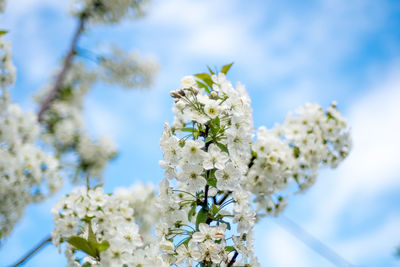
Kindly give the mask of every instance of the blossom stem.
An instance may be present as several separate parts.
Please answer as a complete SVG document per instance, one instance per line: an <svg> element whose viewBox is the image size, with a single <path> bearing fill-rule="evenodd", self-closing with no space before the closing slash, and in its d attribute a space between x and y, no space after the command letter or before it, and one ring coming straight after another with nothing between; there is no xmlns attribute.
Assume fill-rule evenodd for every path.
<svg viewBox="0 0 400 267"><path fill-rule="evenodd" d="M16 267L21 265L25 263L28 259L36 253L42 248L46 245L51 242L52 238L51 239L51 235L48 235L39 243L27 253L16 263L10 266L15 267Z"/></svg>
<svg viewBox="0 0 400 267"><path fill-rule="evenodd" d="M232 192L227 191L229 192L226 192L222 198L215 204L220 205L229 197L229 196L231 193Z"/></svg>
<svg viewBox="0 0 400 267"><path fill-rule="evenodd" d="M57 77L54 85L42 103L38 113L38 118L39 122L43 121L43 116L45 111L49 108L51 104L56 98L58 93L61 88L67 73L70 68L72 64L72 60L76 52L76 47L80 36L83 32L85 27L85 23L88 15L82 14L80 17L78 26L76 31L71 42L70 47L66 56L61 70Z"/></svg>

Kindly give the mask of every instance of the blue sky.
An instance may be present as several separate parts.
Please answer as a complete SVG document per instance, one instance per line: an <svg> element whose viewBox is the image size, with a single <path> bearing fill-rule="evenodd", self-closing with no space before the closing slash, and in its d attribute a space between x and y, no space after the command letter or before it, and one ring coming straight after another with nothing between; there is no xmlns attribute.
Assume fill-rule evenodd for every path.
<svg viewBox="0 0 400 267"><path fill-rule="evenodd" d="M333 100L337 100L352 129L354 148L348 159L338 169L321 171L317 184L304 194L291 197L285 214L356 266L400 266L400 261L393 257L394 248L400 244L400 162L398 154L400 143L400 4L396 1L333 0L319 1L182 1L161 1L154 1L148 10L148 16L140 20L123 23L117 27L93 27L80 42L80 47L91 48L99 42L114 42L128 50L135 50L158 59L162 67L152 90L134 91L98 85L86 100L85 115L88 128L96 136L102 134L111 135L119 146L120 156L106 169L105 186L107 191L137 182L157 184L163 174L157 163L162 157L159 147L159 140L164 121L172 121L170 91L176 89L182 76L204 71L207 65L218 66L234 61L235 65L228 76L233 82L240 81L246 85L252 100L256 127L263 125L270 127L283 120L287 112L307 102L317 102L326 107ZM0 25L11 32L6 36L13 44L14 60L18 70L18 81L12 93L14 100L26 108L36 110L30 96L48 81L59 62L69 43L76 22L66 13L70 1L34 0L10 0L6 12L0 16ZM332 266L331 264L283 229L277 220L267 217L256 226L256 250L262 266ZM10 264L52 230L50 208L61 195L69 191L72 186L68 185L58 195L41 204L29 206L24 217L0 250L0 266ZM48 246L25 266L65 266L65 261L54 247Z"/></svg>

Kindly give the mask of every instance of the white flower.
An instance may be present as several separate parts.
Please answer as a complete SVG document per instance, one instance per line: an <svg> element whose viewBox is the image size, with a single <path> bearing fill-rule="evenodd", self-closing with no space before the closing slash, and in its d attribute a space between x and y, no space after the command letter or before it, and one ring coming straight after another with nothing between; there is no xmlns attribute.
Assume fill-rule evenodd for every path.
<svg viewBox="0 0 400 267"><path fill-rule="evenodd" d="M238 185L240 181L240 171L235 167L233 163L229 162L225 167L223 170L218 170L215 172L215 176L217 179L217 188L220 190L224 190L233 191Z"/></svg>
<svg viewBox="0 0 400 267"><path fill-rule="evenodd" d="M191 140L187 140L183 148L182 157L184 160L189 162L193 164L201 162L205 158L206 154L202 149L204 146L204 142L200 140L195 140L197 141Z"/></svg>
<svg viewBox="0 0 400 267"><path fill-rule="evenodd" d="M212 119L216 118L221 112L221 108L217 101L216 101L211 100L207 102L204 107L204 112Z"/></svg>
<svg viewBox="0 0 400 267"><path fill-rule="evenodd" d="M196 81L194 77L192 76L184 76L181 80L181 88L186 89L192 88L193 87L197 87Z"/></svg>
<svg viewBox="0 0 400 267"><path fill-rule="evenodd" d="M206 170L209 170L214 168L219 169L219 170L224 169L225 165L229 158L228 154L226 152L222 152L215 144L211 144L208 149L206 158L203 162L203 165Z"/></svg>

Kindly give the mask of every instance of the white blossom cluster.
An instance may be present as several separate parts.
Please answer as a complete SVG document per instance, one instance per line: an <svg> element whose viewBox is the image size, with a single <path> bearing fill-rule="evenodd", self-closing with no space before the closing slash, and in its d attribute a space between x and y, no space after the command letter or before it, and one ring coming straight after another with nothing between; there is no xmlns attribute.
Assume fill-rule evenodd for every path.
<svg viewBox="0 0 400 267"><path fill-rule="evenodd" d="M153 186L149 185L145 185L140 183L137 183L127 188L123 187L119 187L115 189L114 197L124 200L128 201L130 206L134 209L135 213L134 215L135 221L139 226L139 232L142 237L145 244L150 244L154 242L154 235L152 231L162 215L159 209L157 209L156 202L156 195Z"/></svg>
<svg viewBox="0 0 400 267"><path fill-rule="evenodd" d="M257 132L257 139L252 146L253 156L250 169L247 175L247 188L258 197L254 200L259 204L260 209L276 215L285 207L288 194L292 193L291 185L297 185L297 191L301 192L314 184L320 168L324 166L336 167L349 153L351 146L351 141L345 120L340 114L334 102L325 112L318 104L307 104L298 109L295 114L289 114L282 125L277 124L274 129L268 130L264 127L260 127Z"/></svg>
<svg viewBox="0 0 400 267"><path fill-rule="evenodd" d="M3 95L6 94L5 91L6 88L13 85L15 83L16 77L16 69L12 62L12 58L11 47L10 43L6 42L5 37L0 35L0 88L2 88L2 91Z"/></svg>
<svg viewBox="0 0 400 267"><path fill-rule="evenodd" d="M104 82L109 83L118 84L126 88L145 88L150 86L153 82L154 74L158 72L159 67L156 61L152 59L142 59L138 53L133 52L127 53L113 46L111 55L101 57L99 63L100 67L98 72L100 77Z"/></svg>
<svg viewBox="0 0 400 267"><path fill-rule="evenodd" d="M126 17L131 18L135 18L143 15L143 11L144 7L148 4L149 0L72 0L71 6L71 10L72 14L79 16L87 16L90 22L95 23L117 23Z"/></svg>
<svg viewBox="0 0 400 267"><path fill-rule="evenodd" d="M175 101L173 108L175 118L172 128L167 123L160 142L165 158L159 163L165 171L165 177L160 184L159 207L164 215L157 229L160 247L165 261L172 265L189 266L196 264L200 266L259 266L254 251L253 229L257 215L278 214L286 205L286 199L291 191L290 185L297 185L297 191L301 192L313 184L319 169L323 166L336 167L349 153L351 146L348 130L345 121L336 108L335 102L325 112L318 104L307 104L299 109L294 115L288 115L283 125L277 125L272 131L260 126L255 136L253 126L252 111L249 98L243 85L238 83L235 89L225 76L231 65L225 65L219 74L205 73L184 77L178 90L170 92ZM250 205L253 200L257 205Z"/></svg>
<svg viewBox="0 0 400 267"><path fill-rule="evenodd" d="M252 111L249 98L243 85L237 83L236 90L226 78L224 72L217 75L200 74L198 79L191 76L184 77L180 89L171 93L175 100L173 110L175 117L173 128L166 126L161 139L161 147L164 153L164 160L159 163L166 171L166 177L170 179L174 186L165 178L160 185L160 208L165 215L157 228L160 240L160 246L166 260L171 264L190 266L195 263L205 266L259 265L254 254L252 230L256 220L256 214L250 205L250 193L243 187L250 157L250 144L253 136Z"/></svg>
<svg viewBox="0 0 400 267"><path fill-rule="evenodd" d="M2 93L0 96L0 239L9 235L15 224L22 215L26 206L31 203L40 201L60 188L62 181L58 173L59 167L58 160L36 146L35 143L39 137L39 126L36 115L31 112L25 112L17 105L12 103L7 87L12 86L15 80L15 68L12 64L11 59L10 46L5 41L3 37L0 37L0 76Z"/></svg>
<svg viewBox="0 0 400 267"><path fill-rule="evenodd" d="M81 266L81 264L87 264L84 266L163 266L163 262L158 252L158 248L156 244L144 244L143 238L140 234L136 218L137 211L133 208L134 197L130 198L125 191L120 191L113 194L105 194L102 188L90 189L79 187L74 190L71 194L59 200L52 210L55 226L52 236L52 240L55 245L61 247L61 243L66 242L66 248L65 253L67 257L69 266ZM131 188L131 193L135 192L139 193L143 196L148 196L148 191L144 192L140 192L143 187ZM84 252L86 256L81 260L77 251Z"/></svg>
<svg viewBox="0 0 400 267"><path fill-rule="evenodd" d="M81 176L87 176L101 178L102 173L108 161L116 155L116 149L114 143L110 138L100 137L98 141L93 140L86 131L83 120L83 104L84 98L90 90L97 79L97 75L90 71L86 70L84 64L74 64L68 73L64 84L57 97L48 110L44 113L43 122L46 131L43 138L54 147L56 148L58 154L62 155L69 152L73 152L77 153L77 159L76 166L82 171ZM49 87L43 89L37 97L37 101L41 103L50 89Z"/></svg>

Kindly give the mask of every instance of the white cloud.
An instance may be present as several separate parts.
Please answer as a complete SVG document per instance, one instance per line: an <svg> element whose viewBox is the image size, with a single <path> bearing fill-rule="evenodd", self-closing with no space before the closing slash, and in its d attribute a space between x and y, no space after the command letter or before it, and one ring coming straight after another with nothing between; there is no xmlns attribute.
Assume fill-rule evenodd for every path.
<svg viewBox="0 0 400 267"><path fill-rule="evenodd" d="M337 222L347 204L358 199L365 199L369 202L379 201L379 198L384 192L400 188L400 166L398 158L400 147L400 107L399 103L400 95L400 69L397 65L387 77L382 77L382 82L372 89L369 94L358 100L349 111L348 121L351 128L354 145L349 157L337 171L333 171L334 181L320 194L325 196L319 203L318 208L315 213L320 215L321 220L316 220L315 224L320 226L323 233L334 233L337 226Z"/></svg>
<svg viewBox="0 0 400 267"><path fill-rule="evenodd" d="M310 263L307 258L307 256L309 253L308 248L293 236L281 228L273 224L269 224L269 231L267 231L262 235L265 236L263 243L257 242L258 247L257 249L259 260L262 266L287 267L291 266L302 267L309 267ZM258 234L256 238L261 237Z"/></svg>
<svg viewBox="0 0 400 267"><path fill-rule="evenodd" d="M355 262L364 262L367 260L379 260L382 255L388 255L389 257L393 254L395 249L399 246L400 240L400 229L399 225L400 221L400 216L392 216L387 219L386 222L379 226L371 232L355 237L349 239L341 240L341 242L337 242L336 247L340 248L340 252L344 255L348 255Z"/></svg>

